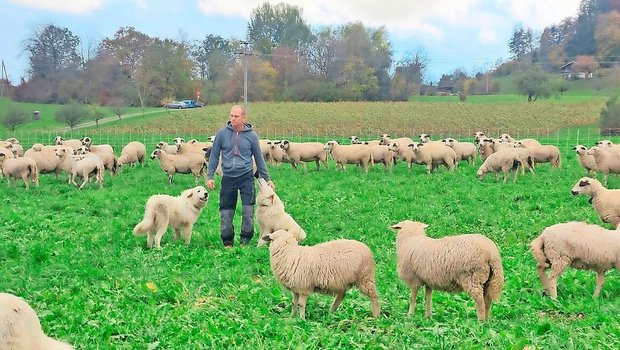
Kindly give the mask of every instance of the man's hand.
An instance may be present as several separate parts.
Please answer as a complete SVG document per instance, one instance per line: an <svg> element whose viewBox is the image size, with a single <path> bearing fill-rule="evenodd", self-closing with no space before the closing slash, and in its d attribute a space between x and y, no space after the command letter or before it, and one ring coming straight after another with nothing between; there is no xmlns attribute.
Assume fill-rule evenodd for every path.
<svg viewBox="0 0 620 350"><path fill-rule="evenodd" d="M213 179L209 179L208 181L207 179L206 185L209 190L214 190L215 188L215 181Z"/></svg>

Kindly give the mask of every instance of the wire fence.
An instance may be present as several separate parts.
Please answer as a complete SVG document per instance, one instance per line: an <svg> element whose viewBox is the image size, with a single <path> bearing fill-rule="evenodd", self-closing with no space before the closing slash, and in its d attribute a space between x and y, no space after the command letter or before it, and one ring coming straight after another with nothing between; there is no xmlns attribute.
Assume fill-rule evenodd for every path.
<svg viewBox="0 0 620 350"><path fill-rule="evenodd" d="M330 140L335 140L343 144L350 143L349 137L354 135L363 140L377 140L381 133L388 133L392 138L409 137L416 141L421 133L431 134L431 139L438 140L449 137L462 141L473 142L475 131L483 131L487 136L496 137L503 133L507 133L516 139L532 138L538 140L543 144L555 145L562 151L570 151L574 146L579 144L590 147L600 140L606 139L616 143L620 143L620 129L607 130L603 132L595 128L577 129L547 130L542 129L514 130L499 129L495 130L452 130L448 131L436 130L416 130L411 128L395 130L356 130L343 128L329 133L307 130L284 130L280 133L262 133L257 129L260 139L280 140L285 139L298 142L326 142ZM95 144L111 144L120 154L120 149L129 142L136 141L144 143L148 149L153 149L161 140L172 144L175 137L182 137L187 141L193 139L206 142L214 133L190 132L116 132L92 130L76 130L60 133L53 131L22 131L0 133L0 141L13 137L17 138L25 149L36 143L47 145L52 145L57 135L67 139L79 139L86 136L90 137Z"/></svg>

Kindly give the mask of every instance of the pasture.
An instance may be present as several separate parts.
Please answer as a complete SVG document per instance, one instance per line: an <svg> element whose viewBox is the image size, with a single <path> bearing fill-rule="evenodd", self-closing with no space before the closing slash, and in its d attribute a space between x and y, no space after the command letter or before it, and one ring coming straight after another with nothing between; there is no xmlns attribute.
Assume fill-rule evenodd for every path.
<svg viewBox="0 0 620 350"><path fill-rule="evenodd" d="M67 176L42 175L39 188L7 187L4 179L0 183L0 194L4 208L0 215L0 290L23 296L39 314L46 333L76 345L78 349L352 348L530 348L618 348L620 344L620 281L617 270L609 273L599 299L592 299L596 273L570 269L560 279L558 302L543 295L529 247L531 240L552 224L574 220L601 223L585 196L572 197L569 190L584 173L570 149L576 142L591 144L599 137L590 129L564 128L559 131L550 127L550 133L539 133L541 141L558 145L563 152L562 169L550 169L548 164L537 167L535 176L520 176L516 184L496 182L491 174L480 182L474 175L481 161L470 167L464 163L454 172L441 170L428 176L420 165L409 172L401 162L388 174L378 165L367 174L350 165L345 173L333 169L316 171L310 164L307 172L291 170L289 165L268 168L288 211L307 232L306 246L342 237L366 242L374 253L381 312L379 319L370 318L370 301L354 289L348 293L336 314L327 312L334 297L315 294L308 300L306 320L290 317L292 295L278 285L270 270L268 249L251 246L223 250L219 236L218 191L214 191L196 225L190 246L172 240L171 231L164 236L161 251L147 251L145 237L134 237L130 231L142 218L145 201L152 193L176 195L195 184L192 175L177 175L171 187L156 161L147 160L145 168L125 168L113 178L107 173L102 191L93 183L81 191L65 183ZM424 319L422 292L413 317L408 318L409 290L398 278L395 267L395 234L387 227L407 218L430 224L426 234L434 238L459 233L481 233L494 240L501 251L507 281L499 303L494 304L490 322L478 323L473 302L464 294L433 293L433 319ZM163 118L131 122L113 129L89 130L95 142L111 142L119 155L121 146L132 139L143 141L149 150L158 139L171 141L175 130L156 129L178 114ZM318 119L314 133L283 133L289 129L270 121L261 109L273 109L272 115L280 115L280 108L294 108L286 104L256 105L251 110L260 134L274 135L281 126L279 135L306 140L348 137L348 130L336 128L332 134L326 130L339 124L331 118ZM176 128L187 138L208 133L223 122L230 106L217 106L194 112L205 116L186 125L177 121ZM559 126L591 124L596 119L586 112L571 117L570 110L557 105L557 112L547 116L568 122ZM387 119L359 127L366 130L416 130L421 124L403 127L400 120ZM29 133L23 143L47 142L50 132ZM507 120L482 126L482 130L521 128ZM288 111L297 121L316 117ZM620 188L619 178L610 176L609 187ZM452 124L435 116L437 128ZM241 214L239 210L235 218L237 241ZM380 107L366 114L381 119ZM339 106L345 119L351 106ZM546 129L547 121L538 118L540 130ZM468 119L459 130L470 129ZM445 129L442 135L456 133Z"/></svg>

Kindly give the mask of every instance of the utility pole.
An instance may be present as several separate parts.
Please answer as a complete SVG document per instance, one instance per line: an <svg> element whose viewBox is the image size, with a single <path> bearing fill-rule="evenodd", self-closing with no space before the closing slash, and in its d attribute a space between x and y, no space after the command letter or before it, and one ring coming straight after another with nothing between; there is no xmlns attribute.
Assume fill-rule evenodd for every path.
<svg viewBox="0 0 620 350"><path fill-rule="evenodd" d="M248 46L249 42L245 41L241 43L244 44L244 50L243 55L244 53L244 106L247 112L247 90L248 70Z"/></svg>
<svg viewBox="0 0 620 350"><path fill-rule="evenodd" d="M9 86L10 88L8 77L4 60L1 61L0 82L0 98L4 97L4 87L6 84L7 88L7 93L9 93Z"/></svg>

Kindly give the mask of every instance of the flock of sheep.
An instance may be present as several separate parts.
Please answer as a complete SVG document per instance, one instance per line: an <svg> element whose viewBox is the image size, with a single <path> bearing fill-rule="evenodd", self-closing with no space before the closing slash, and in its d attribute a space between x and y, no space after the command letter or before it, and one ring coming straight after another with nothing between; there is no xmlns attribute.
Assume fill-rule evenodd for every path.
<svg viewBox="0 0 620 350"><path fill-rule="evenodd" d="M363 141L354 136L350 137L352 145L342 145L335 141L298 143L287 140L275 141L261 140L262 154L270 164L290 163L293 168L311 161L328 168L328 154L344 171L347 164L357 164L365 171L377 162L389 169L397 162L404 162L410 168L416 164L424 165L428 174L442 165L453 171L462 160L473 165L478 155L483 162L476 174L482 179L486 173L504 174L504 183L512 170L516 182L518 170L533 172L536 163L550 163L552 167L561 167L560 152L556 146L542 145L535 139L514 140L508 133L492 139L478 131L475 143L461 142L451 138L434 141L426 134L420 135L420 143L408 138L392 139L384 133L379 140ZM346 291L354 286L371 299L373 317L380 315L379 298L375 285L375 262L371 250L359 241L342 239L304 247L297 243L306 238L306 233L285 210L283 203L271 188L259 181L260 191L257 200L257 220L260 227L259 245L269 244L271 268L277 280L293 293L293 316L299 306L301 317L305 317L305 307L308 296L315 292L336 294L330 311L335 311L343 300ZM433 290L453 292L465 291L475 301L478 319L483 321L489 319L492 302L499 298L504 282L504 273L498 247L493 241L479 234L460 234L436 239L425 236L426 224L407 220L389 227L397 232L396 245L398 275L411 290L409 315L414 313L416 292L424 285L426 316L431 317L431 297ZM88 136L80 140L66 140L57 136L56 145L46 146L37 143L24 152L19 141L11 138L0 144L0 173L8 179L21 178L27 188L30 182L37 184L39 173L68 173L69 182L78 186L75 180L81 178L80 188L84 187L92 176L102 187L104 169L114 175L123 164L143 164L147 149L141 142L131 142L124 147L118 159L110 145L95 145ZM613 268L620 269L620 236L616 231L580 222L568 222L549 226L530 244L542 286L552 298L557 298L557 279L567 267L597 271L594 297L599 295L606 271ZM604 184L591 177L580 178L572 190L572 195L587 195L602 221L617 227L620 223L620 190L605 189L608 173L620 173L620 147L604 139L590 149L578 144L574 149L588 176L600 171L604 176ZM177 138L172 145L161 141L150 156L157 159L171 184L176 173L191 174L198 180L205 177L212 140L204 142ZM0 300L7 300L30 312L21 300L0 295ZM0 322L10 311L0 302ZM0 346L9 341L10 336L0 331Z"/></svg>

